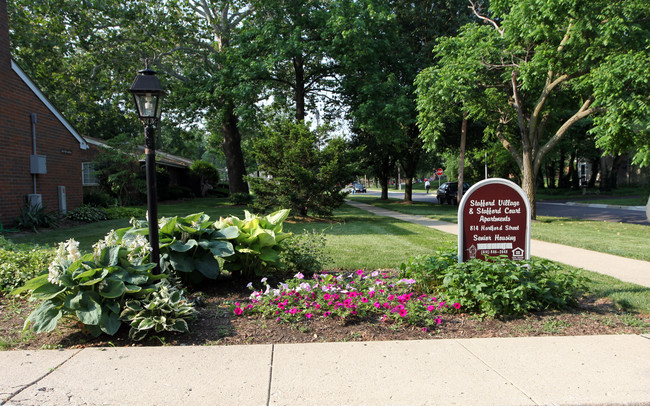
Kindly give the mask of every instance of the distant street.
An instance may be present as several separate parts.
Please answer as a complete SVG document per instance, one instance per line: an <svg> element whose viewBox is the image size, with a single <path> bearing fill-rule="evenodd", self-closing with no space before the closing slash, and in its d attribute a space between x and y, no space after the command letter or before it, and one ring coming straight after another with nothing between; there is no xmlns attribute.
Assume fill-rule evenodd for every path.
<svg viewBox="0 0 650 406"><path fill-rule="evenodd" d="M608 207L587 207L580 205L573 205L562 203L542 202L538 202L537 207L537 215L542 216L564 217L597 221L603 221L629 223L650 226L650 222L647 220L645 211L639 211ZM432 186L432 193L427 194L423 193L413 193L413 201L436 203L435 190ZM404 191L397 191L390 188L389 193L389 198L403 198ZM381 192L375 191L370 191L361 195L366 195L379 197Z"/></svg>

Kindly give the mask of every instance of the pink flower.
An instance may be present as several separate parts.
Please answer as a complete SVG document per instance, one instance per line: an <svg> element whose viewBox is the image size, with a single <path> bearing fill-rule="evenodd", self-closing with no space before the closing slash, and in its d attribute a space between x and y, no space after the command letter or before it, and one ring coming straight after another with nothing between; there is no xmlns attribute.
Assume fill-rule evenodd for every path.
<svg viewBox="0 0 650 406"><path fill-rule="evenodd" d="M461 307L460 303L455 303L454 302L453 307L457 309L457 310L461 308Z"/></svg>
<svg viewBox="0 0 650 406"><path fill-rule="evenodd" d="M323 315L325 317L327 317L332 314L331 313L330 311L326 311Z"/></svg>
<svg viewBox="0 0 650 406"><path fill-rule="evenodd" d="M243 311L240 307L236 307L234 310L234 312L236 315L240 315L244 312Z"/></svg>
<svg viewBox="0 0 650 406"><path fill-rule="evenodd" d="M402 309L399 310L399 314L401 317L405 317L407 314L407 310L402 308Z"/></svg>
<svg viewBox="0 0 650 406"><path fill-rule="evenodd" d="M377 309L381 308L381 304L377 301L374 303L374 307L378 308Z"/></svg>
<svg viewBox="0 0 650 406"><path fill-rule="evenodd" d="M422 330L424 332L428 332L428 331L427 327L423 327Z"/></svg>
<svg viewBox="0 0 650 406"><path fill-rule="evenodd" d="M368 301L368 298L364 297L362 297L361 301L364 303L368 303L369 299Z"/></svg>
<svg viewBox="0 0 650 406"><path fill-rule="evenodd" d="M307 319L311 319L313 315L310 313L306 313L305 316Z"/></svg>
<svg viewBox="0 0 650 406"><path fill-rule="evenodd" d="M439 317L437 318L435 319L437 320L435 320L437 324L441 324L441 318Z"/></svg>
<svg viewBox="0 0 650 406"><path fill-rule="evenodd" d="M298 311L298 309L296 308L291 308L289 312L293 315L297 313Z"/></svg>
<svg viewBox="0 0 650 406"><path fill-rule="evenodd" d="M431 312L436 309L436 306L432 305L428 305L430 306L427 306L427 310L430 312Z"/></svg>
<svg viewBox="0 0 650 406"><path fill-rule="evenodd" d="M362 276L363 275L363 271L362 269L358 269L360 270L356 271L356 273L358 276Z"/></svg>

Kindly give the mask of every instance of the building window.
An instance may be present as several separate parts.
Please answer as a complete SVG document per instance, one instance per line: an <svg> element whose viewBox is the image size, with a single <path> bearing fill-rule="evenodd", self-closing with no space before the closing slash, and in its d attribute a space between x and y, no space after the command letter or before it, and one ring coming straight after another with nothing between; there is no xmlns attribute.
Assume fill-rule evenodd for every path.
<svg viewBox="0 0 650 406"><path fill-rule="evenodd" d="M93 162L82 162L82 186L94 186L99 184L98 180L95 174L95 170Z"/></svg>

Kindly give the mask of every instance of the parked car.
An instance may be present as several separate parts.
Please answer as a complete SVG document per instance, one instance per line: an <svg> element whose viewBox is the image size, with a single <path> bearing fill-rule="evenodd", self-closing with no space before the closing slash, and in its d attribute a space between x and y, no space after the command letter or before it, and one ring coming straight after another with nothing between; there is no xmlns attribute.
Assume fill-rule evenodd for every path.
<svg viewBox="0 0 650 406"><path fill-rule="evenodd" d="M439 203L442 204L446 203L455 205L458 204L457 196L458 190L458 182L444 182L437 191L436 197ZM467 192L470 187L469 183L463 182L463 193Z"/></svg>
<svg viewBox="0 0 650 406"><path fill-rule="evenodd" d="M367 191L365 186L362 183L358 182L353 182L353 186L355 194L356 193L364 193Z"/></svg>

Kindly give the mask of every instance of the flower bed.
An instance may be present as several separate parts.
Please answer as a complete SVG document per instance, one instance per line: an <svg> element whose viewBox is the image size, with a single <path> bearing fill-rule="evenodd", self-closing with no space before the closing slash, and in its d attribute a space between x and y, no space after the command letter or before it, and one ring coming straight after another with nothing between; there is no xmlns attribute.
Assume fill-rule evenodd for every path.
<svg viewBox="0 0 650 406"><path fill-rule="evenodd" d="M366 320L376 319L386 322L406 323L421 326L424 331L441 323L441 313L457 311L461 308L457 302L450 306L441 298L430 295L418 294L411 289L416 280L394 277L385 272L375 271L368 273L362 270L347 274L331 274L327 273L315 274L312 279L305 279L301 273L296 274L294 278L280 283L277 288L271 288L266 277L261 280L264 289L256 290L250 282L248 286L253 292L250 296L250 303L235 303L232 310L237 315L257 314L282 322L294 322L306 319L327 318L338 318L345 321L353 319Z"/></svg>

